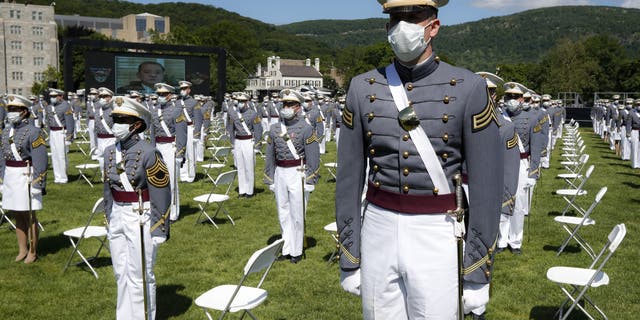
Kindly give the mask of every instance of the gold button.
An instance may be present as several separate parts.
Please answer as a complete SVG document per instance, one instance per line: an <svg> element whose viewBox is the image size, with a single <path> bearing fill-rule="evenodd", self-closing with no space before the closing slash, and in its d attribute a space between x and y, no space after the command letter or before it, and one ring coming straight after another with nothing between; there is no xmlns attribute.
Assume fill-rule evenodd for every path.
<svg viewBox="0 0 640 320"><path fill-rule="evenodd" d="M442 138L442 140L446 143L447 141L448 143L449 137L448 133L445 133Z"/></svg>
<svg viewBox="0 0 640 320"><path fill-rule="evenodd" d="M485 275L488 279L491 275L491 272L490 271L486 271L485 274Z"/></svg>
<svg viewBox="0 0 640 320"><path fill-rule="evenodd" d="M440 62L440 58L441 57L437 56L433 59L437 62Z"/></svg>
<svg viewBox="0 0 640 320"><path fill-rule="evenodd" d="M378 172L379 170L379 166L378 165L374 165L373 168L374 172Z"/></svg>
<svg viewBox="0 0 640 320"><path fill-rule="evenodd" d="M437 195L439 192L439 190L436 186L433 190L433 193Z"/></svg>
<svg viewBox="0 0 640 320"><path fill-rule="evenodd" d="M414 104L413 103L412 101L408 101L408 107L410 107Z"/></svg>
<svg viewBox="0 0 640 320"><path fill-rule="evenodd" d="M440 156L445 160L449 159L448 158L448 154L446 153L444 153Z"/></svg>
<svg viewBox="0 0 640 320"><path fill-rule="evenodd" d="M379 188L381 184L380 183L379 181L375 181L374 184L375 187L378 188Z"/></svg>
<svg viewBox="0 0 640 320"><path fill-rule="evenodd" d="M408 185L404 185L403 187L403 191L404 193L408 193L409 191L409 187Z"/></svg>
<svg viewBox="0 0 640 320"><path fill-rule="evenodd" d="M450 80L450 85L452 86L456 86L457 82L457 81L455 78Z"/></svg>
<svg viewBox="0 0 640 320"><path fill-rule="evenodd" d="M371 120L375 117L374 113L372 112L368 114L368 119Z"/></svg>
<svg viewBox="0 0 640 320"><path fill-rule="evenodd" d="M372 137L373 133L370 131L367 132L367 137L370 138Z"/></svg>
<svg viewBox="0 0 640 320"><path fill-rule="evenodd" d="M408 85L407 83L407 89L408 91L412 91L414 87L413 84L409 83Z"/></svg>
<svg viewBox="0 0 640 320"><path fill-rule="evenodd" d="M372 78L368 79L368 81L371 85L375 83L375 78Z"/></svg>
<svg viewBox="0 0 640 320"><path fill-rule="evenodd" d="M404 152L403 153L403 158L406 159L409 157L409 153L410 152L406 151Z"/></svg>
<svg viewBox="0 0 640 320"><path fill-rule="evenodd" d="M445 104L449 104L450 100L449 96L445 96L443 99L443 101Z"/></svg>
<svg viewBox="0 0 640 320"><path fill-rule="evenodd" d="M488 250L488 254L490 255L493 254L494 251L493 248L489 248Z"/></svg>
<svg viewBox="0 0 640 320"><path fill-rule="evenodd" d="M492 261L491 260L487 260L486 264L488 265L486 266L491 266L492 265Z"/></svg>
<svg viewBox="0 0 640 320"><path fill-rule="evenodd" d="M371 148L373 149L370 149L370 153L371 155L375 155L375 149Z"/></svg>
<svg viewBox="0 0 640 320"><path fill-rule="evenodd" d="M370 102L374 102L376 99L376 95L373 95L369 96L369 98Z"/></svg>
<svg viewBox="0 0 640 320"><path fill-rule="evenodd" d="M445 123L447 123L449 119L449 116L446 114L444 114L442 118L442 121Z"/></svg>
<svg viewBox="0 0 640 320"><path fill-rule="evenodd" d="M402 141L408 141L409 139L409 135L405 135L407 134L403 135L402 139L404 140Z"/></svg>
<svg viewBox="0 0 640 320"><path fill-rule="evenodd" d="M406 176L410 175L409 174L409 169L407 168L406 167L403 171L403 175Z"/></svg>

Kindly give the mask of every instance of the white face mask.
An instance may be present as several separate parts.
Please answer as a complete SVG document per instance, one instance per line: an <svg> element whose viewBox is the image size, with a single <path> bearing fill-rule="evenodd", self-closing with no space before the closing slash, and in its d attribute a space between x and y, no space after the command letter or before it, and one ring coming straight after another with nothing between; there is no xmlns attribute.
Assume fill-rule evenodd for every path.
<svg viewBox="0 0 640 320"><path fill-rule="evenodd" d="M388 31L388 40L396 56L400 61L407 62L412 61L419 57L426 49L430 43L431 39L425 41L424 32L426 28L430 26L433 22L430 23L424 27L418 24L413 24L405 21L401 21Z"/></svg>
<svg viewBox="0 0 640 320"><path fill-rule="evenodd" d="M51 104L55 104L57 102L57 98L56 97L52 97L51 99L50 97L50 102Z"/></svg>
<svg viewBox="0 0 640 320"><path fill-rule="evenodd" d="M513 113L513 112L517 111L520 106L520 102L516 99L511 99L506 102L507 109L508 111Z"/></svg>
<svg viewBox="0 0 640 320"><path fill-rule="evenodd" d="M523 104L522 102L522 108L524 111L528 111L531 107L531 104L529 103L524 102Z"/></svg>
<svg viewBox="0 0 640 320"><path fill-rule="evenodd" d="M247 104L243 102L239 102L241 103L238 103L238 109L241 111L245 111L247 108Z"/></svg>
<svg viewBox="0 0 640 320"><path fill-rule="evenodd" d="M184 97L188 96L188 94L186 90L181 90L180 93L181 96Z"/></svg>
<svg viewBox="0 0 640 320"><path fill-rule="evenodd" d="M292 108L283 108L281 111L281 116L286 120L290 120L294 118L296 113L295 114L295 110Z"/></svg>
<svg viewBox="0 0 640 320"><path fill-rule="evenodd" d="M103 105L108 103L106 98L100 98L99 101L99 103L103 104Z"/></svg>
<svg viewBox="0 0 640 320"><path fill-rule="evenodd" d="M8 122L13 123L17 123L21 121L22 120L21 113L19 112L8 112L7 114L7 118Z"/></svg>
<svg viewBox="0 0 640 320"><path fill-rule="evenodd" d="M167 102L167 98L163 96L159 97L158 98L158 103L161 104L165 104Z"/></svg>
<svg viewBox="0 0 640 320"><path fill-rule="evenodd" d="M127 124L114 123L112 127L112 131L114 136L115 136L116 140L121 141L125 140L129 135L130 131L129 130L130 126L131 125Z"/></svg>

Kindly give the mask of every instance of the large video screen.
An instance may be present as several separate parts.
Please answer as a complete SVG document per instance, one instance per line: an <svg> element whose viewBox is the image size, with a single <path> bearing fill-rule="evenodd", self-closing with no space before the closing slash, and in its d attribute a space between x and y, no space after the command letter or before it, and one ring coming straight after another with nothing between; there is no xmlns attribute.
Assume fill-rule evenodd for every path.
<svg viewBox="0 0 640 320"><path fill-rule="evenodd" d="M105 52L86 52L85 57L86 74L85 76L87 88L96 87L106 87L112 90L118 95L123 95L132 90L136 90L142 93L155 93L154 84L162 82L178 87L178 81L185 80L192 82L192 94L210 95L210 57L200 56L159 55L131 53Z"/></svg>

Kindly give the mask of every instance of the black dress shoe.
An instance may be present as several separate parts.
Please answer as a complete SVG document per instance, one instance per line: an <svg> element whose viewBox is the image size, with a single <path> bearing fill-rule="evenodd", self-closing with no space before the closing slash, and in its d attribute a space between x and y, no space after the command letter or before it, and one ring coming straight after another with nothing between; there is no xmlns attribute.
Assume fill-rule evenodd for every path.
<svg viewBox="0 0 640 320"><path fill-rule="evenodd" d="M511 253L515 254L516 255L520 255L522 254L522 250L519 248L510 248Z"/></svg>
<svg viewBox="0 0 640 320"><path fill-rule="evenodd" d="M279 261L290 260L291 258L291 256L289 255L281 255L275 260Z"/></svg>
<svg viewBox="0 0 640 320"><path fill-rule="evenodd" d="M247 198L251 198L255 195L251 194L245 194L244 197Z"/></svg>
<svg viewBox="0 0 640 320"><path fill-rule="evenodd" d="M475 320L487 320L485 319L485 315L484 313L480 315L475 315L477 314L472 313L472 319Z"/></svg>
<svg viewBox="0 0 640 320"><path fill-rule="evenodd" d="M505 249L506 248L502 248L498 247L495 251L496 254L503 252Z"/></svg>
<svg viewBox="0 0 640 320"><path fill-rule="evenodd" d="M240 194L239 193L238 198L243 198L247 195L245 194Z"/></svg>
<svg viewBox="0 0 640 320"><path fill-rule="evenodd" d="M302 259L302 255L298 255L300 256L292 256L290 260L291 263L296 264Z"/></svg>

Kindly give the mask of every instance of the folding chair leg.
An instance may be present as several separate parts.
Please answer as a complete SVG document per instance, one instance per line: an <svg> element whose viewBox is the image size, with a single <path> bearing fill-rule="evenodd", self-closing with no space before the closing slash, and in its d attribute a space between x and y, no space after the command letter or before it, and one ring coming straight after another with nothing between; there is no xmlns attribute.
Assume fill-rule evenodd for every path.
<svg viewBox="0 0 640 320"><path fill-rule="evenodd" d="M209 216L205 209L202 205L198 204L198 205L200 209L200 214L197 219L196 222L196 224L203 222L204 221L200 221L200 219L202 216L204 214L209 222L217 229L219 229L218 225L214 222L213 218ZM214 217L215 219L215 214Z"/></svg>
<svg viewBox="0 0 640 320"><path fill-rule="evenodd" d="M9 217L3 212L0 213L3 216L1 217L0 218L0 225L4 223L4 221L7 221L9 224L11 229L15 230L16 228L15 224L13 224L13 223Z"/></svg>
<svg viewBox="0 0 640 320"><path fill-rule="evenodd" d="M214 218L221 209L224 213L225 213L227 217L234 226L235 226L235 222L234 221L227 210L222 206L219 203L218 206L218 210L216 211L216 215L214 215Z"/></svg>

